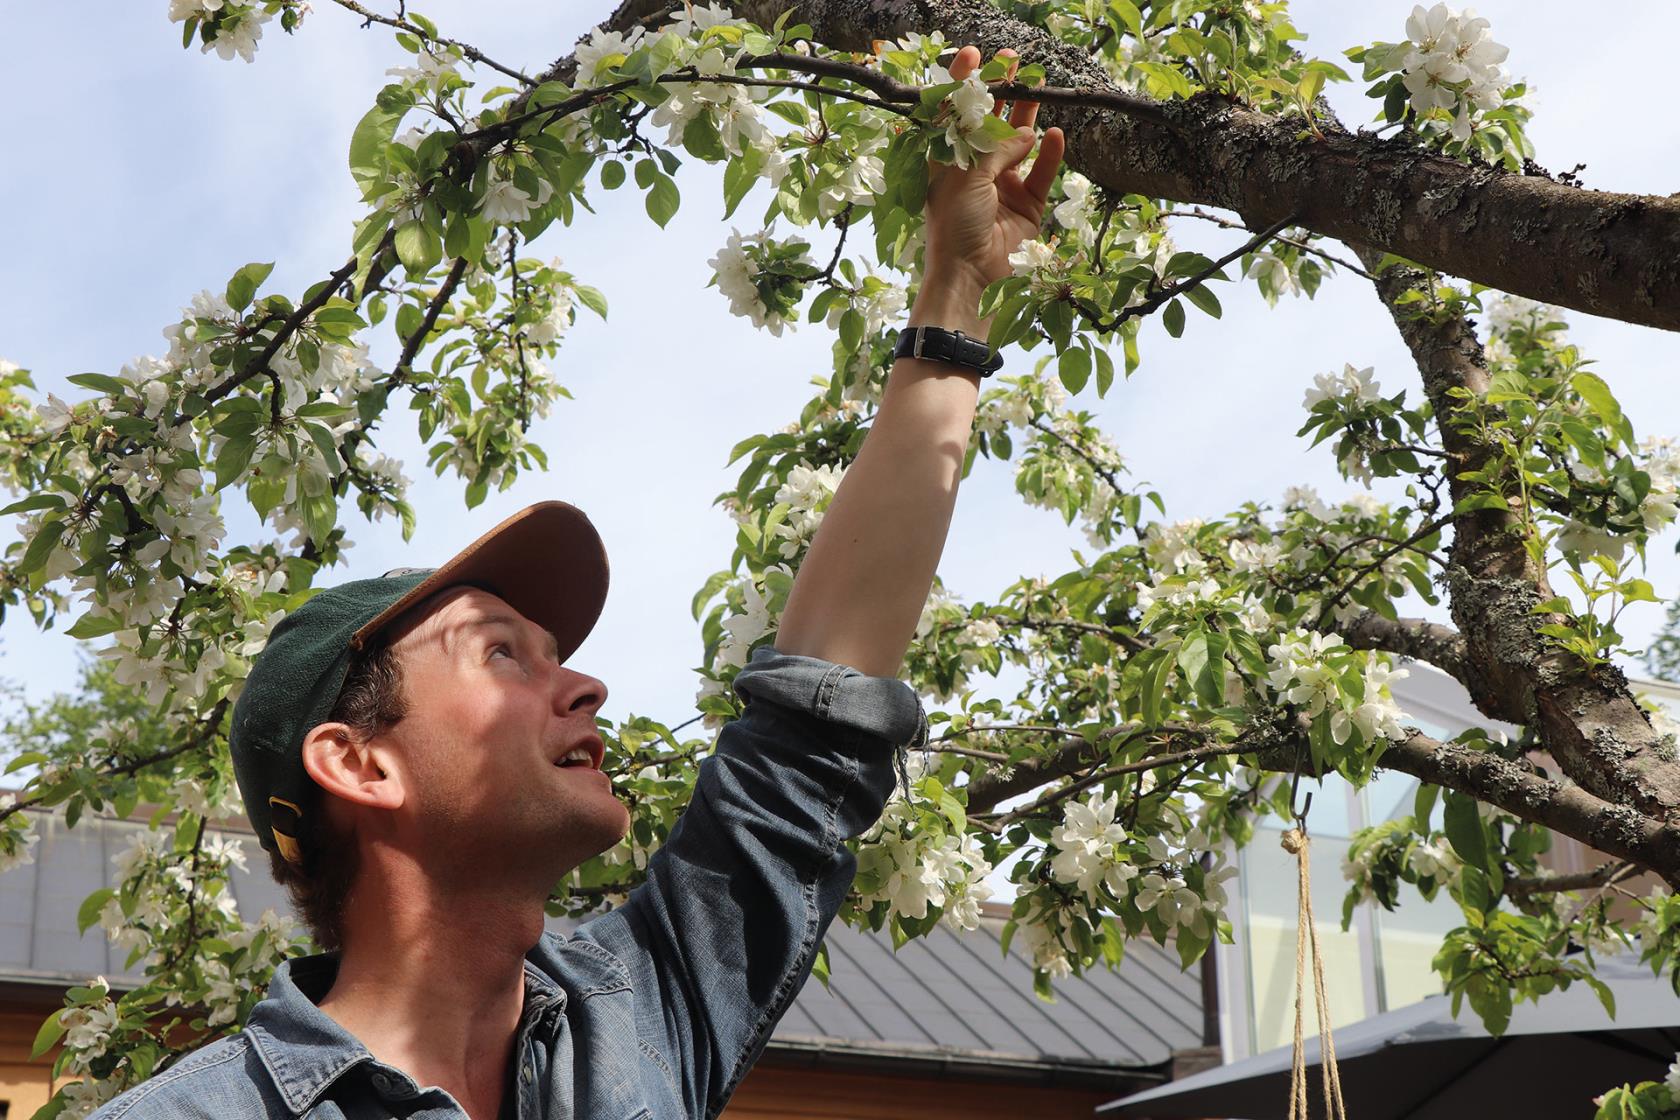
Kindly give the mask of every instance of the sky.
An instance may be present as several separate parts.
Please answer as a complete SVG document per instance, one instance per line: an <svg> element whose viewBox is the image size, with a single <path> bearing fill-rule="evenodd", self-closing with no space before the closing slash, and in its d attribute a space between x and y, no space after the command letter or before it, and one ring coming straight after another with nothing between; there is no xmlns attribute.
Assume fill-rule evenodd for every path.
<svg viewBox="0 0 1680 1120"><path fill-rule="evenodd" d="M76 29L76 65L66 68L64 15L48 5L0 6L0 42L9 46L0 79L0 149L11 155L0 201L0 356L33 369L41 394L84 395L64 379L167 351L161 332L200 289L218 290L247 261L277 262L265 290L297 293L345 260L359 203L345 162L350 133L393 67L410 61L390 37L324 0L291 39L270 24L253 65L183 49L164 0L106 5ZM726 455L738 439L790 423L829 367L830 332L809 324L776 338L729 314L706 265L734 227L751 234L767 200L761 188L723 222L720 169L693 161L678 173L682 209L663 231L645 216L639 191L598 192L572 227L553 227L528 252L554 257L609 299L607 322L583 311L551 369L572 394L530 433L550 454L550 469L463 513L458 479L433 479L401 402L381 429L380 449L406 461L420 528L406 544L391 520L368 525L351 511L348 565L319 578L328 583L440 562L508 514L534 501L559 497L583 508L603 533L613 582L601 621L571 662L608 683L605 718L646 715L673 725L691 717L702 648L689 600L710 573L728 565L735 525L712 501L736 481ZM1303 392L1317 372L1372 365L1385 392L1421 393L1415 367L1368 282L1350 274L1329 280L1313 301L1286 298L1270 310L1251 284L1219 291L1226 313L1218 322L1193 311L1182 340L1146 323L1139 371L1099 401L1090 388L1073 403L1094 412L1126 457L1134 480L1147 480L1167 503L1167 519L1219 517L1250 499L1275 503L1287 486L1312 483L1331 502L1351 493L1326 446L1310 451L1297 437ZM1502 0L1477 7L1511 51L1506 67L1535 85L1533 135L1539 162L1557 172L1582 163L1591 188L1666 195L1677 186L1680 123L1667 111L1667 71L1628 61L1680 35L1680 7L1649 0L1599 6L1587 34L1578 4L1561 0ZM1011 464L980 460L963 486L939 573L965 600L994 597L1018 577L1065 572L1084 535L1014 495ZM1618 395L1640 434L1680 434L1673 335L1570 312L1571 335ZM435 0L420 7L447 34L530 73L563 54L611 2L529 5ZM1312 54L1338 61L1348 45L1403 38L1408 4L1296 0L1292 12ZM77 644L14 613L0 627L0 675L37 700L74 685ZM1651 544L1649 577L1665 600L1680 591L1673 531ZM1242 234L1188 221L1174 231L1179 244L1216 255L1241 243ZM1376 109L1357 81L1327 91L1345 124L1367 123ZM1663 620L1658 605L1632 606L1620 620L1628 645L1641 647ZM227 497L228 542L266 537L240 496ZM373 359L388 369L398 349L387 333L374 332ZM1034 355L1011 352L1005 374L1030 372ZM1445 609L1417 601L1401 609L1445 621ZM1400 499L1398 480L1377 480L1378 496ZM0 544L15 538L15 519L0 519ZM832 243L819 230L813 257Z"/></svg>

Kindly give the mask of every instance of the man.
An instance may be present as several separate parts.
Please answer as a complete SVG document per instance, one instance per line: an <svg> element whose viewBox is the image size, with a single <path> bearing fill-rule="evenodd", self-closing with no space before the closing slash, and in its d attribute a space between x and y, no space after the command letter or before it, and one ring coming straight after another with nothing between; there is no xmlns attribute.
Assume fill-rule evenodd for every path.
<svg viewBox="0 0 1680 1120"><path fill-rule="evenodd" d="M95 1117L236 1117L709 1118L720 1112L802 984L854 872L844 841L872 824L893 786L893 755L927 728L916 694L896 677L920 616L948 531L983 370L920 356L896 361L879 412L798 573L773 646L759 647L734 681L747 706L700 768L693 800L629 901L562 938L543 932L543 901L572 868L619 842L629 819L602 771L597 719L606 686L564 664L597 620L608 582L605 552L585 516L563 502L542 503L514 516L437 570L409 570L326 590L281 623L254 668L234 713L231 751L251 822L326 953L285 961L242 1032L198 1050L96 1112ZM976 313L983 286L1008 272L1007 254L1038 229L1064 147L1060 130L1048 129L1029 177L1011 171L1033 147L1035 103L1011 110L1018 134L966 170L935 166L927 202L925 277L908 323L986 337ZM971 45L951 62L953 78L973 73L981 56Z"/></svg>

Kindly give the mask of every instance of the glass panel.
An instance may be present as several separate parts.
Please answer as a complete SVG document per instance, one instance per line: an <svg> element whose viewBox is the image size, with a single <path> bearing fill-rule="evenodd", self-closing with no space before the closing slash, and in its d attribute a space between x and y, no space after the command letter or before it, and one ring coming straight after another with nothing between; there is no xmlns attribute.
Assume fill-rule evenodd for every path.
<svg viewBox="0 0 1680 1120"><path fill-rule="evenodd" d="M1378 955L1382 966L1381 976L1386 1007L1393 1010L1442 991L1441 979L1431 966L1434 955L1440 950L1446 933L1464 924L1462 911L1443 890L1427 902L1410 885L1402 887L1398 908L1393 913L1374 906Z"/></svg>
<svg viewBox="0 0 1680 1120"><path fill-rule="evenodd" d="M1247 904L1249 973L1252 985L1253 1047L1255 1053L1289 1043L1293 1037L1297 919L1297 872L1295 858L1280 846L1277 829L1261 829L1242 853L1242 886ZM1311 845L1313 900L1333 1026L1339 1027L1364 1017L1371 1009L1365 1007L1357 926L1344 933L1340 927L1341 900L1346 888L1339 869L1346 843L1331 836ZM1340 791L1328 789L1315 797L1312 820L1317 827L1321 795L1327 811L1340 800ZM1309 965L1305 1009L1306 1034L1316 1034Z"/></svg>

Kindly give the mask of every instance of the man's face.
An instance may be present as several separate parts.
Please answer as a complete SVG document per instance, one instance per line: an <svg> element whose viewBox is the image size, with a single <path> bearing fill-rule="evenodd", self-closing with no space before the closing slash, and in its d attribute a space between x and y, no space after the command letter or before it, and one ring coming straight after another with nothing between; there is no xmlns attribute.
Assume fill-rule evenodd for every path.
<svg viewBox="0 0 1680 1120"><path fill-rule="evenodd" d="M483 876L487 867L529 872L546 889L573 867L619 842L630 820L601 769L602 745L594 718L608 695L602 681L559 664L553 636L493 594L473 588L451 588L434 597L427 614L392 643L401 663L407 715L383 735L403 776L404 803L394 824L417 847L417 856L440 873ZM577 762L579 747L588 758Z"/></svg>

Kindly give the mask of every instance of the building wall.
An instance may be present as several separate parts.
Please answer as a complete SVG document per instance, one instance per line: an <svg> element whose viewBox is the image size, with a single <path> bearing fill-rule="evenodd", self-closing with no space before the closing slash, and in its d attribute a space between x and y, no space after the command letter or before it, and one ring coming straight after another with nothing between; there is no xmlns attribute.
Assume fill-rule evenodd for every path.
<svg viewBox="0 0 1680 1120"><path fill-rule="evenodd" d="M1004 1084L986 1080L882 1075L858 1071L778 1068L768 1061L748 1073L724 1114L725 1120L1049 1120L1089 1120L1096 1106L1117 1096L1117 1090L1080 1090ZM27 1120L58 1088L50 1073L59 1048L32 1062L28 1056L43 1018L61 1005L56 992L45 990L45 997L0 998L0 1120Z"/></svg>
<svg viewBox="0 0 1680 1120"><path fill-rule="evenodd" d="M57 1087L50 1075L59 1048L32 1062L28 1058L41 1023L53 1009L63 1005L56 992L47 992L47 998L13 998L0 1001L0 1120L26 1120L49 1099Z"/></svg>
<svg viewBox="0 0 1680 1120"><path fill-rule="evenodd" d="M1115 1098L1117 1092L1019 1086L953 1078L929 1078L776 1067L764 1063L748 1074L723 1115L726 1120L999 1120L1090 1120L1097 1106Z"/></svg>

